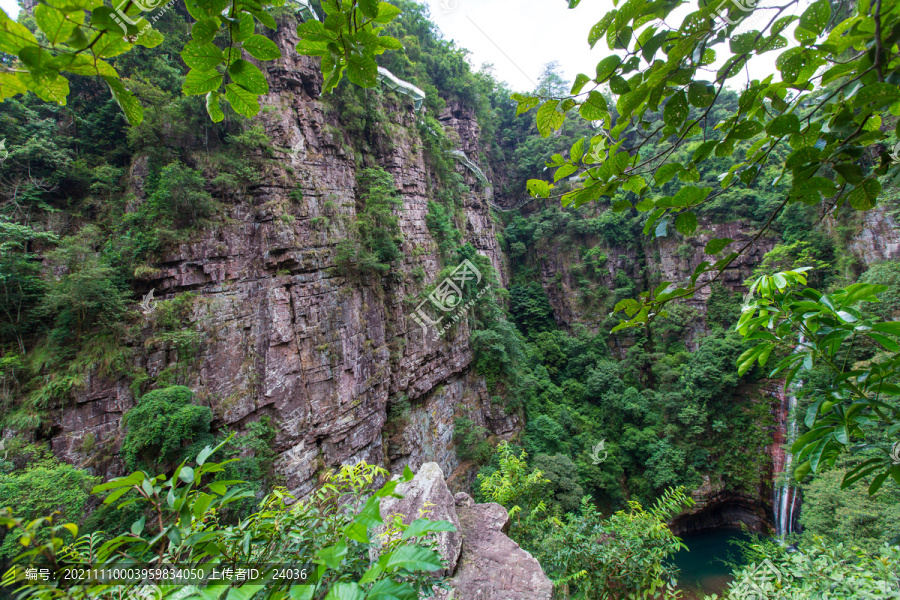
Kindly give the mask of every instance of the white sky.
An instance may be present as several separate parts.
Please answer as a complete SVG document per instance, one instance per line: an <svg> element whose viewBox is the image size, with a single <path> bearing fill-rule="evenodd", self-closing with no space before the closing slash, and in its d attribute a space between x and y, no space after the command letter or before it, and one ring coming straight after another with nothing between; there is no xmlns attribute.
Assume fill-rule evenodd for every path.
<svg viewBox="0 0 900 600"><path fill-rule="evenodd" d="M5 11L7 15L14 19L18 13L19 9L18 5L16 0L0 0L0 7Z"/></svg>
<svg viewBox="0 0 900 600"><path fill-rule="evenodd" d="M514 91L532 91L544 65L555 60L559 62L567 79L571 81L579 72L594 76L596 63L610 53L604 38L591 50L587 42L589 29L613 6L611 0L583 0L576 9L568 10L566 0L420 0L428 4L433 20L449 39L471 52L470 61L477 70L484 63L493 63L495 77L508 83ZM775 71L774 58L781 52L771 52L752 61L749 70L752 78L762 78ZM696 8L696 1L690 1L687 6L681 7L667 21L670 26L678 27L683 16ZM756 17L772 13L757 9L757 14L752 15L741 24L739 32L759 28L761 24ZM0 6L13 18L18 11L17 0L0 0ZM759 6L774 4L778 0L763 0ZM786 36L792 42L793 27L788 29ZM724 44L714 48L725 50ZM802 8L794 11L798 15Z"/></svg>
<svg viewBox="0 0 900 600"><path fill-rule="evenodd" d="M532 91L544 64L555 60L559 62L567 80L572 81L579 72L594 77L597 62L611 53L604 38L592 50L587 41L589 30L613 5L611 0L583 0L577 8L569 10L566 0L424 0L430 8L432 19L448 38L472 52L470 60L477 69L484 63L493 63L497 79L506 81L513 90ZM750 77L761 79L775 71L774 59L781 53L776 51L753 59L749 66ZM768 23L772 11L759 10L740 24L736 33L757 29ZM689 0L688 4L676 10L667 20L668 25L677 28L685 15L696 9L696 0ZM810 1L802 1L799 8L783 14L800 14ZM730 56L725 44L714 47L718 54ZM776 5L778 0L763 0L758 7ZM793 25L783 34L793 43ZM737 77L734 82L741 86L745 81Z"/></svg>
<svg viewBox="0 0 900 600"><path fill-rule="evenodd" d="M568 10L566 0L427 0L433 20L448 38L472 52L470 60L477 69L484 63L493 63L496 77L507 82L514 90L529 91L534 89L543 65L554 60L559 61L567 79L571 81L579 73L593 74L597 63L610 53L604 39L591 50L587 41L588 31L613 5L611 0L584 0L577 9Z"/></svg>

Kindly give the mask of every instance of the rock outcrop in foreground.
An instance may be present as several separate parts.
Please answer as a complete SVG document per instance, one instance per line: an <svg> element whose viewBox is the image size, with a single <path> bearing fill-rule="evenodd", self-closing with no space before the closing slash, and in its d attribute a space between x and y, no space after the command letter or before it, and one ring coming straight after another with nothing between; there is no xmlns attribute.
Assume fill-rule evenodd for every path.
<svg viewBox="0 0 900 600"><path fill-rule="evenodd" d="M389 498L382 500L381 512L385 522L396 514L402 514L405 524L419 518L420 511L427 511L427 517L433 520L446 520L455 525L458 531L438 533L438 549L448 565L450 592L440 592L437 597L441 600L551 600L552 584L534 558L505 534L509 524L509 516L505 508L495 503L478 504L466 493L451 495L440 467L437 463L425 463L413 480L398 486L395 492L405 496L401 499Z"/></svg>

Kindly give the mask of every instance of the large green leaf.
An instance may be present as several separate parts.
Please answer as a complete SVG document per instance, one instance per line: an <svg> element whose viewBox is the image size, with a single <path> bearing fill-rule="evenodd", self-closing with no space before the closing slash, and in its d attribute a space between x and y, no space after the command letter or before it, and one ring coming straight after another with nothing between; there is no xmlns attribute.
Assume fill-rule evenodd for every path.
<svg viewBox="0 0 900 600"><path fill-rule="evenodd" d="M608 107L606 98L599 91L591 91L587 100L583 103L579 109L581 116L586 120L591 121L605 119L607 115Z"/></svg>
<svg viewBox="0 0 900 600"><path fill-rule="evenodd" d="M401 10L395 6L386 2L380 2L378 6L378 15L374 22L381 24L388 24L398 16L401 14Z"/></svg>
<svg viewBox="0 0 900 600"><path fill-rule="evenodd" d="M15 96L21 94L27 93L28 89L24 82L20 79L16 73L4 72L0 72L0 101L5 100L6 98Z"/></svg>
<svg viewBox="0 0 900 600"><path fill-rule="evenodd" d="M442 568L440 556L434 551L418 546L406 545L398 548L391 553L385 564L385 571L395 571L399 569L403 569L409 571L434 571Z"/></svg>
<svg viewBox="0 0 900 600"><path fill-rule="evenodd" d="M547 137L553 132L561 127L565 119L565 115L557 110L559 104L559 100L547 100L538 110L536 120L538 130L542 137Z"/></svg>
<svg viewBox="0 0 900 600"><path fill-rule="evenodd" d="M881 184L876 178L867 178L847 194L847 202L854 208L858 210L868 210L874 207L881 190Z"/></svg>
<svg viewBox="0 0 900 600"><path fill-rule="evenodd" d="M859 107L866 106L870 104L874 104L878 107L890 105L900 99L900 88L896 85L883 82L874 82L861 88L853 99L854 106Z"/></svg>
<svg viewBox="0 0 900 600"><path fill-rule="evenodd" d="M259 113L258 95L246 90L234 83L230 83L226 85L225 98L236 112L247 117L252 117Z"/></svg>
<svg viewBox="0 0 900 600"><path fill-rule="evenodd" d="M220 25L217 19L208 18L200 20L193 24L191 30L191 34L194 41L199 44L204 44L212 41L215 37L219 30Z"/></svg>
<svg viewBox="0 0 900 600"><path fill-rule="evenodd" d="M34 10L34 18L41 30L47 37L51 44L56 45L61 43L68 39L73 33L84 21L84 11L66 13L45 4L38 4Z"/></svg>
<svg viewBox="0 0 900 600"><path fill-rule="evenodd" d="M419 597L418 593L407 583L400 583L387 579L382 579L372 586L366 597L367 600L417 600Z"/></svg>
<svg viewBox="0 0 900 600"><path fill-rule="evenodd" d="M798 26L804 30L809 32L816 36L821 35L831 16L831 6L829 0L818 0L811 4L801 16Z"/></svg>
<svg viewBox="0 0 900 600"><path fill-rule="evenodd" d="M378 0L358 0L358 5L360 10L364 16L370 18L374 18L378 16L379 12L379 4Z"/></svg>
<svg viewBox="0 0 900 600"><path fill-rule="evenodd" d="M605 58L598 63L596 71L596 76L595 81L601 83L607 79L616 69L621 63L621 58L614 54Z"/></svg>
<svg viewBox="0 0 900 600"><path fill-rule="evenodd" d="M320 549L317 553L317 557L326 565L332 569L339 569L348 552L348 546L346 540L340 540L331 546Z"/></svg>
<svg viewBox="0 0 900 600"><path fill-rule="evenodd" d="M377 64L371 56L352 54L348 57L347 72L347 77L353 83L361 87L367 88L374 87L377 83Z"/></svg>
<svg viewBox="0 0 900 600"><path fill-rule="evenodd" d="M323 600L366 600L366 595L357 583L336 583L329 591Z"/></svg>
<svg viewBox="0 0 900 600"><path fill-rule="evenodd" d="M766 133L772 136L780 136L792 134L798 134L800 131L800 121L798 116L794 114L784 114L777 116L766 125Z"/></svg>
<svg viewBox="0 0 900 600"><path fill-rule="evenodd" d="M453 532L457 530L455 526L446 521L431 521L427 519L418 519L412 522L403 534L402 539L406 540L411 537L420 536L432 532Z"/></svg>
<svg viewBox="0 0 900 600"><path fill-rule="evenodd" d="M664 122L675 127L680 127L689 114L689 108L687 98L683 90L677 90L671 97L664 107Z"/></svg>
<svg viewBox="0 0 900 600"><path fill-rule="evenodd" d="M205 70L193 69L188 72L183 83L182 89L185 94L190 95L201 95L217 89L221 86L223 79L222 74L215 70Z"/></svg>
<svg viewBox="0 0 900 600"><path fill-rule="evenodd" d="M696 215L692 212L686 212L678 215L675 222L675 227L677 231L683 235L688 236L692 235L696 230L698 223Z"/></svg>
<svg viewBox="0 0 900 600"><path fill-rule="evenodd" d="M229 68L229 74L236 83L246 90L257 95L267 94L270 90L265 76L260 69L253 64L243 59L237 59Z"/></svg>
<svg viewBox="0 0 900 600"><path fill-rule="evenodd" d="M714 86L706 82L692 82L688 87L688 99L691 105L701 108L709 106L715 99L716 95Z"/></svg>
<svg viewBox="0 0 900 600"><path fill-rule="evenodd" d="M64 77L60 75L52 79L45 79L38 80L32 77L30 73L20 73L18 75L19 80L29 89L35 93L38 97L45 101L55 102L61 105L65 105L69 90L68 80Z"/></svg>
<svg viewBox="0 0 900 600"><path fill-rule="evenodd" d="M213 69L225 60L222 51L212 43L200 43L193 41L186 44L181 54L181 56L187 66L200 71L208 71Z"/></svg>
<svg viewBox="0 0 900 600"><path fill-rule="evenodd" d="M215 123L221 122L224 118L224 114L221 108L220 103L221 94L215 90L207 93L206 102L206 109L212 121ZM198 457L198 464L202 465L203 463Z"/></svg>

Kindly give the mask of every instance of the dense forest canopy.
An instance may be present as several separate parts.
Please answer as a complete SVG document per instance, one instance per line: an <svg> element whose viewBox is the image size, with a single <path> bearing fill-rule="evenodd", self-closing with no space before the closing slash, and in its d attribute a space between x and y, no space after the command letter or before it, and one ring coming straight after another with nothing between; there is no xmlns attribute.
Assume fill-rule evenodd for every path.
<svg viewBox="0 0 900 600"><path fill-rule="evenodd" d="M311 236L337 237L327 273L386 297L400 281L415 282L404 308L425 297L464 260L476 266L492 293L463 292L472 364L494 406L522 417L522 431L504 442L471 414L453 414L454 453L471 468L475 500L502 504L513 517L509 535L537 558L561 598L678 598L678 574L670 558L683 546L671 530L707 489L753 499L771 491L774 392L797 398L790 478L802 489L801 533L780 543L762 537L744 547L726 598L893 598L900 588L900 403L900 260L870 261L855 242L878 221L896 228L900 94L900 3L881 0L799 2L749 8L736 2L621 1L586 32L588 46L608 49L594 72L566 81L558 63L548 62L535 90L511 90L487 69L473 70L464 49L443 38L425 7L411 0L327 0L299 4L250 0L186 0L151 15L152 6L132 0L110 7L97 0L44 0L14 19L0 12L0 414L4 440L0 471L4 565L56 566L65 563L215 566L238 558L262 565L301 557L312 580L189 589L188 595L206 598L376 599L429 597L448 583L436 539L456 526L420 515L386 524L378 508L412 472L391 481L382 466L317 464L317 491L295 499L277 464L278 414L226 426L197 379L209 341L196 318L204 297L189 288L156 303L149 318L136 307L172 256L252 214L288 229L308 218ZM298 184L283 203L253 204L292 151L273 142L270 115L279 113L276 61L309 57L318 77L303 88L326 114L322 130L352 166L353 213L347 218L337 197L324 196L316 217L297 213L304 194ZM103 378L118 382L134 396L114 439L80 439L81 465L60 460L47 446L79 393ZM403 262L420 256L403 229L405 192L391 154L412 138L429 172L424 223L434 242L435 279ZM140 582L67 586L27 585L12 569L21 597L76 598L133 594ZM471 203L518 206L491 213L501 264L472 242ZM390 113L412 110L414 102L379 85L379 67L423 92L423 110L404 123ZM414 422L415 401L400 393L386 403L387 438ZM452 152L465 142L494 185L489 189L464 177ZM760 55L776 56L777 72L751 80L746 65ZM471 112L478 136L465 140L446 123ZM110 482L98 476L108 463L122 465ZM169 356L163 369L150 369L152 352ZM155 598L185 594L162 586ZM299 276L281 266L268 277Z"/></svg>

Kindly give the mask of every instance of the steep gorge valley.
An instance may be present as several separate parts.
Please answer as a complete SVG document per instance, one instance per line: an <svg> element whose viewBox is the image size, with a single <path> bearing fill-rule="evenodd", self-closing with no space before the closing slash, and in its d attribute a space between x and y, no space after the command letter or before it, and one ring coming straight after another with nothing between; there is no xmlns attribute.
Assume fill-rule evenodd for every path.
<svg viewBox="0 0 900 600"><path fill-rule="evenodd" d="M208 122L200 96L180 96L185 73L178 49L189 36L187 11L177 3L154 25L167 33L161 46L137 47L114 63L144 107L144 122L129 126L105 88L90 77L73 76L68 106L45 103L33 95L13 97L0 104L0 134L9 157L0 164L0 242L3 246L0 330L0 412L4 442L0 503L37 515L55 510L89 530L131 526L88 494L93 485L140 470L164 473L233 432L222 457L235 459L225 479L248 479L256 502L275 487L305 499L330 481L328 471L367 462L400 477L406 468L444 477L437 488L465 535L495 527L529 549L531 530L498 525L481 482L501 472L504 448L547 477L545 519L578 512L584 496L608 517L636 502L648 507L679 486L688 498L664 522L679 537L741 528L765 536L776 533L790 423L802 424L810 399L801 398L797 414L787 412L793 388L758 365L739 376L735 364L749 345L734 330L751 279L777 271L812 265L810 282L823 290L863 282L886 285L880 316L890 322L900 315L900 233L895 190L867 212L794 203L719 278L644 327L616 331L615 305L667 282L687 281L705 260L709 241L753 239L788 186L783 183L727 191L698 212L697 234L685 236L672 225L658 237L642 235L647 212L614 209L608 198L576 208L528 195L526 180L545 177L544 164L595 132L590 123L570 119L549 137L538 134L533 110L519 116L508 87L468 64L464 52L442 37L422 6L403 0L401 16L387 28L405 47L381 55L378 64L425 90L424 107L382 86L362 88L345 81L325 94L319 58L296 54L299 11L279 7L277 30L267 32L283 58L261 63L268 87L252 120L229 111L221 123ZM872 500L858 487L840 491L836 477L851 467L842 462L799 483L791 543L826 534L873 551L900 533L900 488L891 478ZM715 186L737 158L718 155L692 178L672 179L664 190L673 196L688 181ZM478 278L458 280L459 296L441 313L432 296L465 263ZM565 95L571 86L551 63L534 93ZM725 91L705 121L709 132L737 106L737 92ZM8 533L0 550L4 562L12 559L16 543ZM452 325L439 337L422 314ZM465 537L451 563L467 564ZM874 151L858 158L864 169L879 163ZM576 189L580 182L560 179L560 190ZM884 129L892 131L897 117L885 114Z"/></svg>

